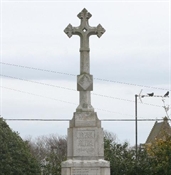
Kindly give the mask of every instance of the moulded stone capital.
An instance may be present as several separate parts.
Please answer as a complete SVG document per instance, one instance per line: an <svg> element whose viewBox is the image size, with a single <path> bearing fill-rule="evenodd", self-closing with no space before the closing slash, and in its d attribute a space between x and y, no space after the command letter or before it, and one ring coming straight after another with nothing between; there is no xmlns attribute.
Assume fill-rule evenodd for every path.
<svg viewBox="0 0 171 175"><path fill-rule="evenodd" d="M73 117L71 121L70 119L70 127L96 127L100 128L101 126L101 121L98 119L97 114L96 112L75 112Z"/></svg>
<svg viewBox="0 0 171 175"><path fill-rule="evenodd" d="M85 167L102 167L100 168L110 167L110 162L103 159L93 160L77 160L69 159L67 160L62 162L62 167L80 167L81 165Z"/></svg>

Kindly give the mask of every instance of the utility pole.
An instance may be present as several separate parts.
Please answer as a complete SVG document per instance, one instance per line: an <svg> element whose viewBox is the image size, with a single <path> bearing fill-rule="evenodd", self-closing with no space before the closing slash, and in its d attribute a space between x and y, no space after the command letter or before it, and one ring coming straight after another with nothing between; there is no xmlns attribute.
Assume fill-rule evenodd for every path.
<svg viewBox="0 0 171 175"><path fill-rule="evenodd" d="M169 96L169 91L168 91L163 95L154 95L154 93L150 93L146 95L142 95L141 92L142 94L142 89L139 94L140 95L135 94L135 144L136 158L136 163L137 165L138 155L138 122L137 117L138 119L137 114L137 98L138 96L142 104L142 98L147 97L158 97L162 98L162 100L163 102L164 98L168 98ZM164 109L165 107L165 111L168 110L168 108L167 110L165 106Z"/></svg>
<svg viewBox="0 0 171 175"><path fill-rule="evenodd" d="M137 126L137 99L138 95L136 93L135 98L135 142L136 156L136 161L137 163L137 158L138 152L137 154L138 148L137 149L138 144L138 136L137 131L138 133Z"/></svg>

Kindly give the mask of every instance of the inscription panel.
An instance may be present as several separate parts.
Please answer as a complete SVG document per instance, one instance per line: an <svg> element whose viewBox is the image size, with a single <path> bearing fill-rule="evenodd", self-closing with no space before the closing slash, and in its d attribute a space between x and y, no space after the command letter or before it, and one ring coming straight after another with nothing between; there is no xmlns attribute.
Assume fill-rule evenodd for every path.
<svg viewBox="0 0 171 175"><path fill-rule="evenodd" d="M98 168L73 168L71 172L71 175L100 175L100 169Z"/></svg>
<svg viewBox="0 0 171 175"><path fill-rule="evenodd" d="M77 156L93 156L95 152L95 131L90 130L86 131L88 130L80 130L76 132L76 138L74 148L75 152L74 150L74 155Z"/></svg>

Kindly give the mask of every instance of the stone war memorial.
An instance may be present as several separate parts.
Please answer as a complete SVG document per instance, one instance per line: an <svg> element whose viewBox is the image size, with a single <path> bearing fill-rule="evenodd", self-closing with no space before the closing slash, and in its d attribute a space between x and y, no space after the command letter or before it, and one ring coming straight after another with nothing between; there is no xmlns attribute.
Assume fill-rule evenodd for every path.
<svg viewBox="0 0 171 175"><path fill-rule="evenodd" d="M67 150L67 160L61 163L62 171L62 175L110 175L110 163L104 160L104 135L103 130L101 127L101 121L99 120L95 111L91 104L91 92L89 92L93 90L93 77L90 73L90 59L89 54L90 50L89 45L89 37L92 35L96 35L100 38L105 31L105 30L100 24L96 27L90 27L88 21L91 15L85 8L77 15L81 22L78 27L73 27L70 23L64 31L68 35L69 39L72 35L78 35L80 38L80 75L77 76L77 89L79 92L79 104L74 113L72 120L70 120L69 125L68 131Z"/></svg>

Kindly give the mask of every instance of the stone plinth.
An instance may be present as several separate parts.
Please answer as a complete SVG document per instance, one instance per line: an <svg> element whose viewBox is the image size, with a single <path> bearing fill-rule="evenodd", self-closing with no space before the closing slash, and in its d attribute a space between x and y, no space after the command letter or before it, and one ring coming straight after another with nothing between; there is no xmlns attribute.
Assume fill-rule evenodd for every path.
<svg viewBox="0 0 171 175"><path fill-rule="evenodd" d="M70 127L68 130L68 145L67 156L69 159L84 160L97 160L103 158L104 154L103 133L103 131L101 127L101 123L98 119L95 112L75 112L73 118L70 122Z"/></svg>
<svg viewBox="0 0 171 175"><path fill-rule="evenodd" d="M75 112L73 118L70 122L70 126L68 129L68 136L67 157L67 161L62 162L62 175L110 175L110 164L109 162L104 160L104 137L103 130L101 127L101 122L98 118L96 113L94 112Z"/></svg>

